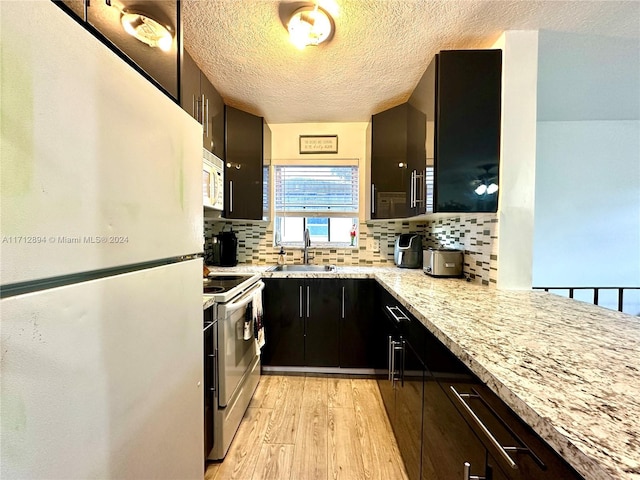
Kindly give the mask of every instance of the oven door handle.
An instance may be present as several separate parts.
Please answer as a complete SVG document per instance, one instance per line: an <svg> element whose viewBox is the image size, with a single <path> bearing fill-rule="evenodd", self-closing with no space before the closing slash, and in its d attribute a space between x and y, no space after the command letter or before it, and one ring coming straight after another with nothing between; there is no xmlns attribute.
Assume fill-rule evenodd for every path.
<svg viewBox="0 0 640 480"><path fill-rule="evenodd" d="M265 286L264 282L260 281L252 288L246 292L237 300L232 301L226 304L227 314L242 308L253 301L253 295L255 292L263 290Z"/></svg>

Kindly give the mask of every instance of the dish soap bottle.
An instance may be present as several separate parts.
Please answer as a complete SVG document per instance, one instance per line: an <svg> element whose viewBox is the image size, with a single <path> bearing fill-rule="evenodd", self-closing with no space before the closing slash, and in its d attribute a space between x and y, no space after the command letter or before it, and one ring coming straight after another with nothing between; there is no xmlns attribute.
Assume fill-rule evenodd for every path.
<svg viewBox="0 0 640 480"><path fill-rule="evenodd" d="M279 255L277 263L279 265L284 265L285 261L285 252L283 247L281 245L281 248L279 252Z"/></svg>

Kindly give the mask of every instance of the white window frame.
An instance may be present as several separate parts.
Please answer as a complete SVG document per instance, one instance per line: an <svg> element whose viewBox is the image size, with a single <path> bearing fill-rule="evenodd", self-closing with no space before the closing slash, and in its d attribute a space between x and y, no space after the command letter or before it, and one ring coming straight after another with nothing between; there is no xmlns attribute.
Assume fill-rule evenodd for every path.
<svg viewBox="0 0 640 480"><path fill-rule="evenodd" d="M271 193L273 213L272 217L273 221L273 245L298 248L302 248L302 242L285 242L279 241L279 234L277 230L278 218L287 216L308 218L315 217L344 218L351 218L359 230L361 181L361 170L362 166L358 159L319 159L272 159L271 165L272 191ZM276 209L276 180L275 169L279 166L307 166L312 167L319 166L323 167L346 166L358 167L358 172L356 176L358 183L358 198L356 211L351 212L333 212L329 211L325 212L291 211L281 212ZM312 249L331 248L358 248L359 231L358 230L353 246L350 242L317 242L312 243Z"/></svg>

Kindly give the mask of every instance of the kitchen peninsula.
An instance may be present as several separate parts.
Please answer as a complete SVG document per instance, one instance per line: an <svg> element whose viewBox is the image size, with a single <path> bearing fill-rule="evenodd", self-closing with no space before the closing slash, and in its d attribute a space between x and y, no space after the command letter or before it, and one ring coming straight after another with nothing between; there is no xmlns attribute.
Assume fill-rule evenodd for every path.
<svg viewBox="0 0 640 480"><path fill-rule="evenodd" d="M640 346L640 321L635 317L542 292L501 290L474 285L457 279L436 279L426 276L419 270L403 270L393 267L341 267L334 274L266 272L266 267L246 266L233 271L258 271L265 277L290 277L373 278L388 291L544 440L586 479L629 479L640 478Z"/></svg>

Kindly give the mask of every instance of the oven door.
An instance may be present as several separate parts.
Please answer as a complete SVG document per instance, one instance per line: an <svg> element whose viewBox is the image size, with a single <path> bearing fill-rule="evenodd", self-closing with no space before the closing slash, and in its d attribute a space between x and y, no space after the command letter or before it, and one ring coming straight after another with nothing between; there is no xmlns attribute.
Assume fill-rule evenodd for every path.
<svg viewBox="0 0 640 480"><path fill-rule="evenodd" d="M253 302L254 293L264 289L264 283L260 281L242 295L228 302L217 305L218 331L218 368L219 378L218 405L222 408L226 407L238 387L247 373L256 355L256 343L252 334L249 340L244 340L244 324L248 306Z"/></svg>

